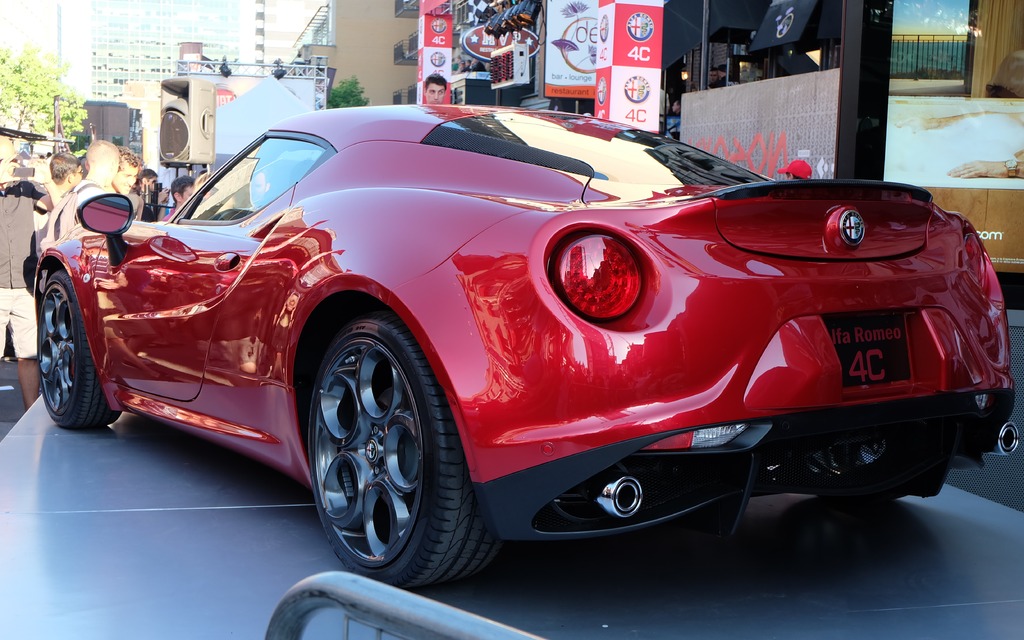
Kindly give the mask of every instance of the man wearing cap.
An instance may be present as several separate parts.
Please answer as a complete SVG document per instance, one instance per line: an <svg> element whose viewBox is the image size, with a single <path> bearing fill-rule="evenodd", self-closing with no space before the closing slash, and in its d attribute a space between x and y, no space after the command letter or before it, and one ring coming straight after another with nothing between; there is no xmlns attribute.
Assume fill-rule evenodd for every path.
<svg viewBox="0 0 1024 640"><path fill-rule="evenodd" d="M809 179L812 177L812 169L808 163L799 159L795 159L784 167L779 169L778 173L784 180Z"/></svg>

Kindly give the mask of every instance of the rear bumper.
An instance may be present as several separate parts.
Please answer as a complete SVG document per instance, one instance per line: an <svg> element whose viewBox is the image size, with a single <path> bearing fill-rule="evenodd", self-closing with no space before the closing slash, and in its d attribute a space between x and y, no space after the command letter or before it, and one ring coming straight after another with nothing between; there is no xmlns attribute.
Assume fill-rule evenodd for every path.
<svg viewBox="0 0 1024 640"><path fill-rule="evenodd" d="M675 452L640 452L645 447L671 434L662 433L620 442L474 485L493 535L508 540L594 537L644 528L657 523L686 516L693 527L725 535L734 531L751 495L785 493L850 496L886 493L928 496L938 493L954 460L960 457L981 465L981 454L994 450L999 432L1013 411L1013 389L992 390L993 402L983 411L977 405L978 392L955 393L824 410L785 414L754 422L749 431L725 447L712 450ZM599 508L594 499L608 483L625 476L636 478L643 491L643 501L635 514L626 518L611 516Z"/></svg>

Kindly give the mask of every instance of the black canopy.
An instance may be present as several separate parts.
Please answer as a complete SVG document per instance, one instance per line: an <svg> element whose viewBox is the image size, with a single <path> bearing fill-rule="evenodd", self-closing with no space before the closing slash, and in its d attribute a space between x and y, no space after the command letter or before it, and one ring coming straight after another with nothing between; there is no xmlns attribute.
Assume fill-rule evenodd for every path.
<svg viewBox="0 0 1024 640"><path fill-rule="evenodd" d="M703 12L704 0L669 0L664 7L664 30L662 67L665 68L673 64L689 51L700 46L703 27ZM711 41L721 42L723 37L740 36L734 42L745 41L751 31L758 27L771 0L711 0L709 10L709 37Z"/></svg>
<svg viewBox="0 0 1024 640"><path fill-rule="evenodd" d="M818 0L785 0L781 2L770 6L762 20L753 41L749 47L749 51L754 51L780 45L787 44L800 40L817 7Z"/></svg>

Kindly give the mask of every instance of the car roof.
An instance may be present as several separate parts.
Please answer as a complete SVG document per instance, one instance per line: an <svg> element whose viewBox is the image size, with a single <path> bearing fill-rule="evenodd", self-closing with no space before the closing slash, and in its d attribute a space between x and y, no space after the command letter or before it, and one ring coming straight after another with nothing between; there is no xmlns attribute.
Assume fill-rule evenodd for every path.
<svg viewBox="0 0 1024 640"><path fill-rule="evenodd" d="M273 126L269 132L293 132L311 134L327 141L338 150L360 142L376 140L419 142L432 130L444 122L468 116L491 113L508 109L489 107L446 105L387 105L383 106L353 107L321 110L287 118Z"/></svg>

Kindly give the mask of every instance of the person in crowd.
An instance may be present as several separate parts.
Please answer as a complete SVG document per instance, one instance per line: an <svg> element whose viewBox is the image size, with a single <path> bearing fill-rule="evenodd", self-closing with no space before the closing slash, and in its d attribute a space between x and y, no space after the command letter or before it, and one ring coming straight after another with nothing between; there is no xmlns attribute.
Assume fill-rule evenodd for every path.
<svg viewBox="0 0 1024 640"><path fill-rule="evenodd" d="M424 81L423 89L424 103L434 105L444 104L444 100L447 92L448 82L441 74L430 74Z"/></svg>
<svg viewBox="0 0 1024 640"><path fill-rule="evenodd" d="M119 170L120 164L120 153L117 146L107 140L97 140L90 145L86 153L85 160L86 175L81 184L74 190L82 200L98 195L115 192L113 182Z"/></svg>
<svg viewBox="0 0 1024 640"><path fill-rule="evenodd" d="M148 168L142 168L132 191L141 197L143 204L139 219L148 222L152 222L160 219L159 204L169 196L169 192L165 190L159 194L157 190L157 172Z"/></svg>
<svg viewBox="0 0 1024 640"><path fill-rule="evenodd" d="M114 192L129 197L136 212L142 212L143 202L141 195L133 190L143 167L141 159L129 148L125 146L118 146L119 161L118 169L111 183Z"/></svg>
<svg viewBox="0 0 1024 640"><path fill-rule="evenodd" d="M208 170L203 170L198 173L195 179L193 187L193 192L200 190L203 185L209 180L212 175L212 172Z"/></svg>
<svg viewBox="0 0 1024 640"><path fill-rule="evenodd" d="M195 179L188 175L177 176L171 184L170 190L173 201L173 205L166 217L169 218L175 214L178 209L191 196L195 189Z"/></svg>
<svg viewBox="0 0 1024 640"><path fill-rule="evenodd" d="M29 408L38 396L40 381L37 357L37 339L36 310L33 294L36 264L38 260L34 241L36 211L46 213L57 193L45 162L37 163L32 181L14 175L22 163L13 140L7 137L0 137L0 263L0 333L4 335L5 348L9 327L17 364L17 374L25 409Z"/></svg>
<svg viewBox="0 0 1024 640"><path fill-rule="evenodd" d="M785 180L794 180L799 179L806 180L812 178L812 168L806 161L799 159L794 159L784 167L778 170L778 174Z"/></svg>
<svg viewBox="0 0 1024 640"><path fill-rule="evenodd" d="M709 82L708 87L711 88L727 87L727 66L723 64L709 69Z"/></svg>
<svg viewBox="0 0 1024 640"><path fill-rule="evenodd" d="M142 195L145 196L152 192L155 188L158 177L156 171L148 168L143 168L140 172L135 186L135 190Z"/></svg>
<svg viewBox="0 0 1024 640"><path fill-rule="evenodd" d="M84 170L78 157L70 153L62 152L51 156L49 163L50 174L57 191L56 195L60 197L77 186L83 179Z"/></svg>
<svg viewBox="0 0 1024 640"><path fill-rule="evenodd" d="M53 201L59 204L66 194L72 190L82 181L84 170L78 157L70 153L62 152L51 155L48 163L50 175L54 186ZM49 214L35 216L34 224L35 232L35 243L37 255L41 255L40 242Z"/></svg>
<svg viewBox="0 0 1024 640"><path fill-rule="evenodd" d="M680 135L681 119L681 101L677 97L672 103L668 112L665 117L666 135L678 140Z"/></svg>
<svg viewBox="0 0 1024 640"><path fill-rule="evenodd" d="M77 204L98 195L115 192L112 184L118 172L120 164L120 154L117 146L107 140L97 140L90 145L85 155L85 178L63 196L57 200L58 204L54 207L38 237L39 248L44 250L53 245L74 226Z"/></svg>

